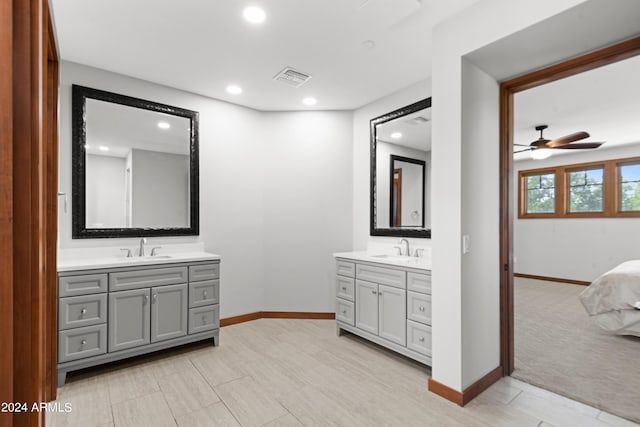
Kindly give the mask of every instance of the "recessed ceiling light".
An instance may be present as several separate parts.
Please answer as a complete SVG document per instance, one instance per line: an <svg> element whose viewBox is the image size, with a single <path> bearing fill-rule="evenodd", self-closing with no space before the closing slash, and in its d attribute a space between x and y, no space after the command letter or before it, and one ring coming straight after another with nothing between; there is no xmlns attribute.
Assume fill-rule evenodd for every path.
<svg viewBox="0 0 640 427"><path fill-rule="evenodd" d="M241 87L236 85L230 85L226 87L226 91L231 94L238 95L236 94L241 94L242 92L243 91Z"/></svg>
<svg viewBox="0 0 640 427"><path fill-rule="evenodd" d="M105 152L110 150L110 148L106 146L99 146L99 149L100 151L104 151Z"/></svg>
<svg viewBox="0 0 640 427"><path fill-rule="evenodd" d="M400 132L395 132L390 135L392 139L398 139L402 137L402 133Z"/></svg>
<svg viewBox="0 0 640 427"><path fill-rule="evenodd" d="M303 104L309 106L316 105L317 101L315 98L311 97L307 97L302 100Z"/></svg>
<svg viewBox="0 0 640 427"><path fill-rule="evenodd" d="M170 128L170 124L167 122L158 122L157 126L161 129L168 129Z"/></svg>
<svg viewBox="0 0 640 427"><path fill-rule="evenodd" d="M258 7L254 6L248 6L243 11L243 16L245 20L251 23L256 23L256 24L264 22L266 18L266 14L264 10Z"/></svg>

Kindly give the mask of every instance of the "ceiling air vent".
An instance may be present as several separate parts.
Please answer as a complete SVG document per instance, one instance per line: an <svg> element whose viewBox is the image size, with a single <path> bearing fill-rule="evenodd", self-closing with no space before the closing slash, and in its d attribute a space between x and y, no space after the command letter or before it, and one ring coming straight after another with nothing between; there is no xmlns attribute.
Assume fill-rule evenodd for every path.
<svg viewBox="0 0 640 427"><path fill-rule="evenodd" d="M410 124L417 125L429 122L430 120L431 119L422 116L418 116L405 121Z"/></svg>
<svg viewBox="0 0 640 427"><path fill-rule="evenodd" d="M288 85L295 87L299 87L310 79L312 77L309 75L294 69L291 67L286 67L274 77L274 80L279 81Z"/></svg>

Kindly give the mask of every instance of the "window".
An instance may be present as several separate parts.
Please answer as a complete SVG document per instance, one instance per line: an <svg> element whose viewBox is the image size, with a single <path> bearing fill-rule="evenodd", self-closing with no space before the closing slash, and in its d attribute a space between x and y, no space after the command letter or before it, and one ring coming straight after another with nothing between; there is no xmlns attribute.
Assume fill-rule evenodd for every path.
<svg viewBox="0 0 640 427"><path fill-rule="evenodd" d="M640 158L631 158L588 163L567 165L549 168L519 171L519 218L573 218L596 217L640 217Z"/></svg>
<svg viewBox="0 0 640 427"><path fill-rule="evenodd" d="M619 209L623 212L640 212L640 162L638 163L623 164L618 166L619 170L618 174L619 178L619 184L620 204Z"/></svg>
<svg viewBox="0 0 640 427"><path fill-rule="evenodd" d="M568 174L568 196L569 202L567 211L573 213L578 212L604 212L604 196L603 192L604 176L604 167L599 168L569 171Z"/></svg>
<svg viewBox="0 0 640 427"><path fill-rule="evenodd" d="M547 173L545 174L534 174L526 176L527 187L526 210L527 214L550 213L555 213L555 173Z"/></svg>

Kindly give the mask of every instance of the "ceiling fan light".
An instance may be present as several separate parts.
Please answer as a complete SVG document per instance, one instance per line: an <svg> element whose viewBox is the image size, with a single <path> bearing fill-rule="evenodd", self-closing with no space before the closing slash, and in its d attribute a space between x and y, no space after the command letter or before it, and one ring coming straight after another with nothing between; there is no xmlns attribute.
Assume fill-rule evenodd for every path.
<svg viewBox="0 0 640 427"><path fill-rule="evenodd" d="M552 150L547 148L538 148L540 149L535 149L531 151L531 158L538 160L546 159L552 155Z"/></svg>

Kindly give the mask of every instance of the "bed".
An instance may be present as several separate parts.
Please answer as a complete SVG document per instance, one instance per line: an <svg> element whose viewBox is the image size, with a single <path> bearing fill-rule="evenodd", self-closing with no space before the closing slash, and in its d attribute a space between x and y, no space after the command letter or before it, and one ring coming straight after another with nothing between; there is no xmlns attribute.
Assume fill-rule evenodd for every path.
<svg viewBox="0 0 640 427"><path fill-rule="evenodd" d="M640 260L631 260L622 263L594 280L580 295L580 299L588 314L593 317L602 329L620 335L631 335L640 336Z"/></svg>

